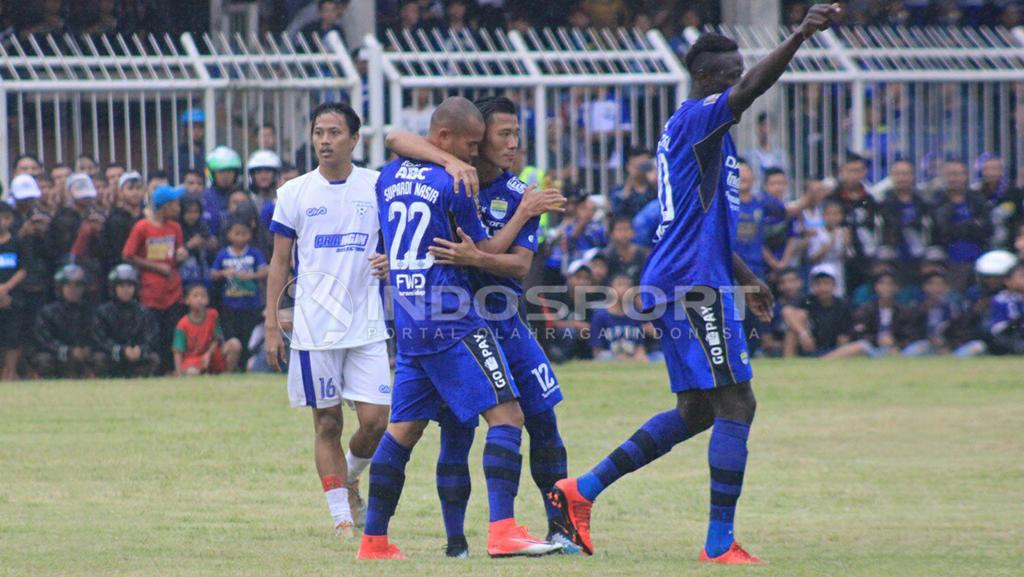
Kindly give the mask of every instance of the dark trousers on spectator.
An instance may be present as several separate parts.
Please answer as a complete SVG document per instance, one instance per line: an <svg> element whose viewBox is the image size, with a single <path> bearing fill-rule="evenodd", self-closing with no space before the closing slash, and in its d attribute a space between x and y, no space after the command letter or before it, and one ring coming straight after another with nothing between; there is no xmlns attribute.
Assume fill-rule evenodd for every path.
<svg viewBox="0 0 1024 577"><path fill-rule="evenodd" d="M166 374L174 370L174 364L172 347L175 328L178 322L187 312L187 308L184 304L178 303L166 309L149 309L158 326L158 335L156 348L160 358L160 374Z"/></svg>
<svg viewBox="0 0 1024 577"><path fill-rule="evenodd" d="M161 361L160 355L155 352L144 354L136 361L130 361L123 356L116 360L106 353L99 352L94 355L94 362L97 373L106 376L123 378L146 377L153 376L160 369Z"/></svg>
<svg viewBox="0 0 1024 577"><path fill-rule="evenodd" d="M224 308L220 320L221 325L226 341L236 337L242 344L242 356L240 360L240 366L245 367L250 354L248 347L249 341L253 331L263 320L262 309L238 309Z"/></svg>
<svg viewBox="0 0 1024 577"><path fill-rule="evenodd" d="M86 360L78 361L69 358L63 359L52 353L43 351L33 353L28 361L35 372L42 378L86 378L95 376L97 371L93 352L87 348Z"/></svg>

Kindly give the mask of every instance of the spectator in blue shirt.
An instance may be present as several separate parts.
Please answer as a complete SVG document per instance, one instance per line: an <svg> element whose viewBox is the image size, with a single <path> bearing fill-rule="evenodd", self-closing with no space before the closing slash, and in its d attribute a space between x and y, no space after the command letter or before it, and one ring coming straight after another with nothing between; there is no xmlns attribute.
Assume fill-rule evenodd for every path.
<svg viewBox="0 0 1024 577"><path fill-rule="evenodd" d="M626 179L624 183L611 189L610 196L613 213L618 216L634 217L647 203L657 199L657 166L650 151L644 148L634 148L629 151L626 167Z"/></svg>
<svg viewBox="0 0 1024 577"><path fill-rule="evenodd" d="M643 322L635 318L635 308L631 302L627 302L628 295L637 293L630 291L634 286L632 280L627 275L617 275L612 280L610 287L616 298L615 302L607 308L595 311L590 325L590 343L596 360L625 360L646 361L645 339Z"/></svg>
<svg viewBox="0 0 1024 577"><path fill-rule="evenodd" d="M986 338L989 343L989 350L994 354L1005 354L1024 355L1024 263L1016 265L1011 271L1005 282L1006 289L997 294L991 301L988 317L986 321Z"/></svg>
<svg viewBox="0 0 1024 577"><path fill-rule="evenodd" d="M222 325L226 341L236 337L241 343L248 344L254 328L262 321L263 300L259 284L266 279L268 273L267 262L262 252L249 245L252 238L252 228L248 222L241 220L233 220L228 224L227 237L228 245L219 251L214 262L212 276L215 281L223 281L222 292ZM246 346L243 352L243 365L247 359L248 351Z"/></svg>

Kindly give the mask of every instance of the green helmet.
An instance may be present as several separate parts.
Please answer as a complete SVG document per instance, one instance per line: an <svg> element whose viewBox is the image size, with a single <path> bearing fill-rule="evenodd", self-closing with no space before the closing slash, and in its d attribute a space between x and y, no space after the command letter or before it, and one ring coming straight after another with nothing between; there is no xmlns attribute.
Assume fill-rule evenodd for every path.
<svg viewBox="0 0 1024 577"><path fill-rule="evenodd" d="M237 152L232 149L225 146L218 146L207 156L206 160L207 168L211 173L220 171L233 170L241 172L242 168L242 162L240 157Z"/></svg>

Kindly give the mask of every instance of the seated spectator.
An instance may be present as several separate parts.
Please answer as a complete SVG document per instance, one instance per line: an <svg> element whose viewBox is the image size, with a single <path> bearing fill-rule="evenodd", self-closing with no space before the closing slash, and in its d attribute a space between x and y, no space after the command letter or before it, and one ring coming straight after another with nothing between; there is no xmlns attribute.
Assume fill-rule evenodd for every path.
<svg viewBox="0 0 1024 577"><path fill-rule="evenodd" d="M586 359L592 357L592 351L589 345L588 333L592 316L592 308L587 306L591 294L587 289L593 286L593 276L589 267L581 260L570 265L566 282L566 293L557 292L549 298L544 298L543 313L546 319L543 342L547 353L553 362L560 363L575 359ZM580 310L578 305L584 305L584 310Z"/></svg>
<svg viewBox="0 0 1024 577"><path fill-rule="evenodd" d="M793 267L781 270L777 274L777 292L773 307L773 317L770 325L760 333L762 350L766 356L775 357L782 356L784 339L788 329L782 310L787 307L801 307L807 299L803 289L803 279L799 271ZM749 319L754 315L748 315Z"/></svg>
<svg viewBox="0 0 1024 577"><path fill-rule="evenodd" d="M227 238L229 244L218 253L212 268L212 278L216 281L223 281L221 304L225 314L222 323L225 339L229 341L236 340L243 345L241 362L246 363L249 352L247 347L254 328L262 322L263 300L259 284L266 279L268 274L267 262L261 251L251 246L252 232L249 223L237 219L228 225Z"/></svg>
<svg viewBox="0 0 1024 577"><path fill-rule="evenodd" d="M967 189L968 179L966 166L958 160L944 163L943 176L945 187L943 199L934 210L935 234L935 241L946 249L949 258L950 278L953 289L962 293L971 283L971 271L974 263L982 253L991 233L991 225L984 198L978 193Z"/></svg>
<svg viewBox="0 0 1024 577"><path fill-rule="evenodd" d="M991 353L999 355L1024 355L1024 263L1018 263L1010 272L1005 282L1006 288L1000 292L992 299L986 324L986 338L989 344L989 349Z"/></svg>
<svg viewBox="0 0 1024 577"><path fill-rule="evenodd" d="M0 361L2 368L0 380L8 381L17 379L22 346L22 334L26 327L23 315L23 305L21 292L18 287L26 276L25 265L25 247L11 231L15 216L13 207L8 203L0 201L0 351L3 355Z"/></svg>
<svg viewBox="0 0 1024 577"><path fill-rule="evenodd" d="M615 302L607 308L595 311L590 326L590 345L593 350L594 360L622 360L647 361L643 322L632 317L636 311L633 303L626 300L634 284L627 275L617 275L612 279L610 287L616 298Z"/></svg>
<svg viewBox="0 0 1024 577"><path fill-rule="evenodd" d="M874 284L875 299L859 308L854 314L853 322L854 341L838 347L822 358L833 359L861 356L880 357L900 354L903 349L920 339L919 321L913 309L900 304L896 300L899 284L895 276L889 272L879 275Z"/></svg>
<svg viewBox="0 0 1024 577"><path fill-rule="evenodd" d="M947 333L951 325L962 313L962 308L951 292L948 280L943 272L932 272L923 278L922 287L924 298L917 309L917 315L924 321L925 339L911 344L902 353L907 356L917 356L937 354L947 354L951 352L950 341Z"/></svg>
<svg viewBox="0 0 1024 577"><path fill-rule="evenodd" d="M173 367L171 355L171 343L176 325L182 314L182 286L178 266L188 258L181 228L177 221L181 213L179 200L184 192L180 189L161 186L153 193L153 212L146 218L135 223L122 250L123 258L139 270L141 279L139 297L140 303L153 314L158 327L157 351L161 354L162 372L169 372Z"/></svg>
<svg viewBox="0 0 1024 577"><path fill-rule="evenodd" d="M610 245L603 251L608 263L608 271L610 276L625 275L631 278L635 285L639 285L640 277L649 254L649 250L634 243L634 231L631 219L623 216L616 216L612 222L610 240Z"/></svg>
<svg viewBox="0 0 1024 577"><path fill-rule="evenodd" d="M895 249L887 246L880 246L875 257L872 261L868 272L872 279L876 279L881 275L886 274L896 275L899 281L901 275ZM855 310L876 298L874 280L872 280L853 289L849 298L850 304ZM896 298L897 303L911 306L919 302L923 296L917 282L910 282L905 285L901 283ZM912 275L919 270L915 268L905 272L904 276ZM942 268L943 274L946 269Z"/></svg>
<svg viewBox="0 0 1024 577"><path fill-rule="evenodd" d="M984 254L975 262L974 269L977 281L963 293L963 314L955 320L949 331L955 356L962 357L978 356L986 353L990 343L986 340L987 333L985 323L991 312L991 304L995 296L1004 289L1011 270L1019 263L1016 257L1007 251L995 250Z"/></svg>
<svg viewBox="0 0 1024 577"><path fill-rule="evenodd" d="M845 270L847 261L854 253L850 229L844 225L845 219L843 204L835 200L830 200L825 203L823 212L825 223L824 228L814 230L809 238L807 251L808 261L813 265L827 264L834 273L836 297L845 297L846 293Z"/></svg>
<svg viewBox="0 0 1024 577"><path fill-rule="evenodd" d="M219 246L219 240L210 233L205 222L201 221L202 211L201 201L193 197L184 196L181 201L181 225L185 247L188 251L188 257L181 264L179 270L183 286L200 283L212 287L211 267L213 258Z"/></svg>
<svg viewBox="0 0 1024 577"><path fill-rule="evenodd" d="M189 287L185 297L188 313L179 320L175 330L172 347L174 359L175 371L176 376L190 376L202 374L217 374L233 372L238 362L242 347L237 338L225 341L219 320L219 313L214 309L208 308L209 300L208 291L204 285L196 284Z"/></svg>
<svg viewBox="0 0 1024 577"><path fill-rule="evenodd" d="M111 292L111 300L100 305L94 314L92 329L95 346L96 364L99 371L112 377L145 377L154 375L160 367L160 357L155 348L157 326L151 315L136 299L138 288L138 272L130 265L122 263L109 272L107 285Z"/></svg>
<svg viewBox="0 0 1024 577"><path fill-rule="evenodd" d="M91 310L83 299L86 278L85 271L77 265L67 264L58 271L54 279L57 288L58 300L43 307L36 316L32 331L33 345L29 363L38 375L45 378L61 377L78 378L90 378L95 376L96 366L92 335Z"/></svg>
<svg viewBox="0 0 1024 577"><path fill-rule="evenodd" d="M787 330L784 342L784 357L791 357L796 355L817 357L824 356L838 347L849 343L853 329L852 312L848 304L843 300L835 296L838 273L832 265L822 264L811 269L811 295L801 307L791 306L784 306L782 311Z"/></svg>
<svg viewBox="0 0 1024 577"><path fill-rule="evenodd" d="M915 188L914 165L906 160L898 160L893 163L890 169L891 189L886 192L880 211L882 220L882 243L896 249L901 270L907 272L915 270L929 244L932 225L930 210L925 200Z"/></svg>
<svg viewBox="0 0 1024 577"><path fill-rule="evenodd" d="M657 166L650 151L644 148L634 148L628 151L626 170L626 179L623 184L613 187L610 191L610 195L612 210L615 216L633 217L648 203L657 199Z"/></svg>

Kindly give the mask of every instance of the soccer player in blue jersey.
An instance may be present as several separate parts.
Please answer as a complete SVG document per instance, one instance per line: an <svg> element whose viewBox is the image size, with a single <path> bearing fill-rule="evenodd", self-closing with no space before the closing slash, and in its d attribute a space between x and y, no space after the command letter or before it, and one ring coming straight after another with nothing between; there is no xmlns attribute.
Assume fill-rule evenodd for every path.
<svg viewBox="0 0 1024 577"><path fill-rule="evenodd" d="M670 451L675 445L711 427L712 431L708 452L711 482L710 522L701 561L746 565L760 562L734 541L733 521L747 459L747 440L756 405L750 382L752 375L740 316L734 309L733 291L746 287L751 310L764 320L771 320L772 295L733 252L738 208L738 160L728 130L753 103L778 80L802 43L817 31L827 28L839 12L838 5L813 5L799 29L743 76L743 60L734 41L714 33L703 34L684 57L693 82L690 96L668 122L658 144L659 195L663 220L641 281L644 310L654 311L656 327L661 331L671 389L677 395L677 406L648 420L633 436L583 476L558 481L552 497L563 511L565 522L575 542L589 555L594 551L590 535L591 508L598 495L619 478L644 466Z"/></svg>
<svg viewBox="0 0 1024 577"><path fill-rule="evenodd" d="M388 256L398 350L391 421L371 463L368 509L364 534L357 559L402 559L401 551L388 541L387 530L402 492L406 466L412 450L430 420L437 420L445 404L458 422L465 422L482 415L488 424L483 460L490 510L488 552L491 556L540 555L557 552L562 546L534 538L514 520L514 503L521 471L521 429L525 420L517 400L519 395L500 346L480 314L474 309L468 272L463 268L439 262L428 250L436 239L471 239L500 266L515 267L516 254L505 254L511 244L511 231L489 238L477 215L475 200L455 189L453 178L439 165L400 157L383 168L377 183L378 209ZM484 118L471 102L458 96L444 100L432 114L429 141L464 162L472 162L484 133Z"/></svg>
<svg viewBox="0 0 1024 577"><path fill-rule="evenodd" d="M507 266L476 247L469 238L458 244L442 239L431 251L441 263L470 267L470 281L475 292L483 294L488 324L503 349L520 395L520 405L525 417L525 427L530 437L530 472L542 495L549 521L547 540L563 544L563 552L580 552L561 528L561 512L546 498L556 481L567 476L567 455L558 427L554 408L562 399L562 393L550 362L530 330L518 316L519 302L523 295L521 280L528 272L538 245L539 216L549 209L559 210L565 199L556 191L533 191L524 195L528 186L508 171L515 162L519 147L519 123L516 105L507 97L491 96L474 102L485 119L485 133L475 165L480 185L478 204L483 224L492 237L508 227L521 227L509 252L516 259ZM441 417L441 449L436 469L438 490L448 541L446 553L450 557L467 557L469 548L464 535L464 521L471 488L468 459L478 418L461 424L446 410ZM447 164L452 161L449 155L415 134L394 132L388 135L388 147L402 156Z"/></svg>

